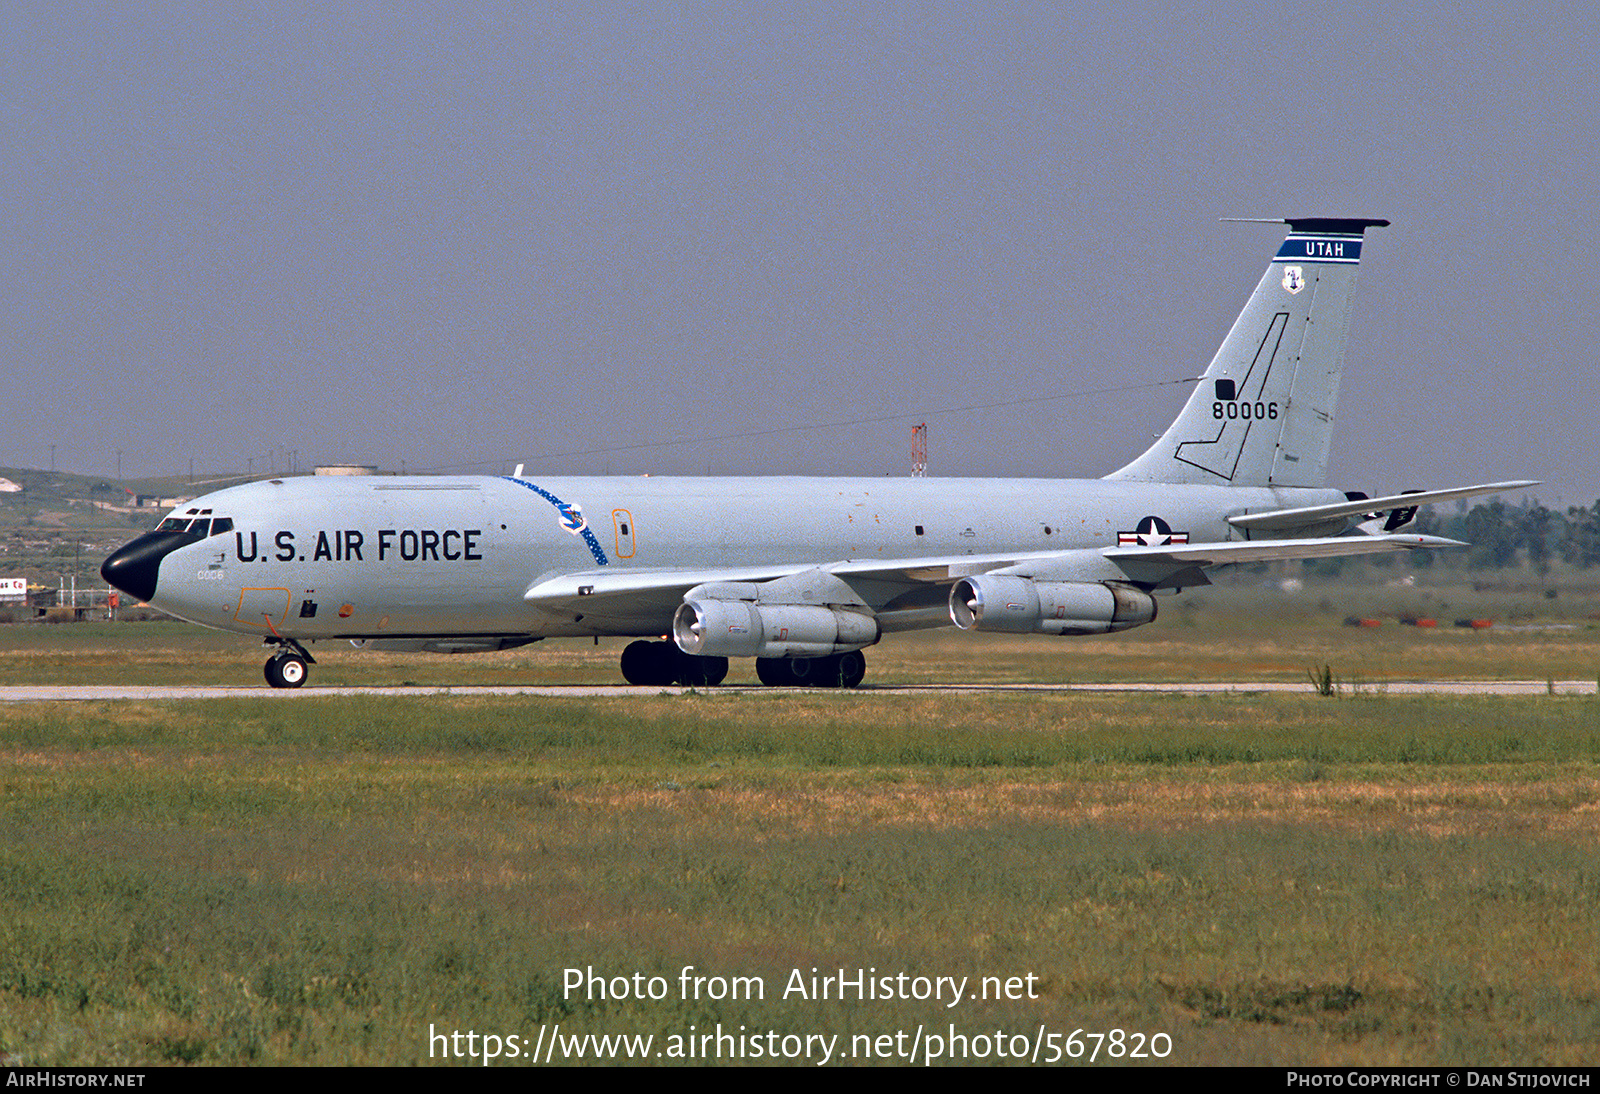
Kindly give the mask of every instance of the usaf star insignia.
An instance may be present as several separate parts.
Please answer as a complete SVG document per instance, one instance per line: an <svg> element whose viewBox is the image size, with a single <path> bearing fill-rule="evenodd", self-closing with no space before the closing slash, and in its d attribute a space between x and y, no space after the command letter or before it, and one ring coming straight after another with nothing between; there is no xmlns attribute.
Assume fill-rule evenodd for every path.
<svg viewBox="0 0 1600 1094"><path fill-rule="evenodd" d="M1188 532L1173 532L1169 524L1157 516L1151 515L1142 519L1133 531L1118 531L1118 546L1135 546L1156 547L1189 544L1189 536Z"/></svg>

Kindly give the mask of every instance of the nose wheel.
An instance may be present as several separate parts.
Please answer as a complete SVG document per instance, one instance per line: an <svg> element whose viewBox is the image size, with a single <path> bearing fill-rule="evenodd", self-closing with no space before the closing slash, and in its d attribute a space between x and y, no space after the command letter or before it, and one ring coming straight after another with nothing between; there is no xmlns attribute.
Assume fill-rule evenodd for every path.
<svg viewBox="0 0 1600 1094"><path fill-rule="evenodd" d="M267 683L274 688L298 688L304 684L309 673L309 665L315 661L298 643L285 643L285 647L271 657L264 666L264 675Z"/></svg>

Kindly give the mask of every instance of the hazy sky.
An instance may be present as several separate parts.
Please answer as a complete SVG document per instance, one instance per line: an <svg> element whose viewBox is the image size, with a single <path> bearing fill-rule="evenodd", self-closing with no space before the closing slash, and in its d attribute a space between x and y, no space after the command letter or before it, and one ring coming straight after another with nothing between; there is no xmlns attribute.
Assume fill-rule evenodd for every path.
<svg viewBox="0 0 1600 1094"><path fill-rule="evenodd" d="M1599 22L1587 5L1415 5L1379 13L1303 4L1114 6L1103 14L1063 12L1060 5L525 5L22 5L0 2L0 184L9 225L0 236L0 363L8 404L0 463L83 471L142 475L329 462L497 472L526 460L532 473L907 474L911 425L927 420L932 475L1101 475L1137 455L1173 416L1188 387L1159 384L1201 372L1282 238L1276 227L1218 223L1223 216L1378 216L1393 220L1364 249L1331 468L1333 485L1372 491L1537 477L1547 504L1591 504L1600 494L1600 419L1594 397L1596 123Z"/></svg>

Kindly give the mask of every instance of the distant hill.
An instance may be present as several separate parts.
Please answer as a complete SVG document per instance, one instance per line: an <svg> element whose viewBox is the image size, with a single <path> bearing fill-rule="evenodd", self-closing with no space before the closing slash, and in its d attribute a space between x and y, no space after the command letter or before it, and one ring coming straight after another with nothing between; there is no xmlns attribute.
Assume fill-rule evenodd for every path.
<svg viewBox="0 0 1600 1094"><path fill-rule="evenodd" d="M244 481L245 476L212 477L191 483L185 478L119 479L18 468L0 468L0 577L26 577L35 582L54 585L59 578L77 574L79 585L100 585L99 566L105 555L141 532L152 529L174 502L232 482Z"/></svg>

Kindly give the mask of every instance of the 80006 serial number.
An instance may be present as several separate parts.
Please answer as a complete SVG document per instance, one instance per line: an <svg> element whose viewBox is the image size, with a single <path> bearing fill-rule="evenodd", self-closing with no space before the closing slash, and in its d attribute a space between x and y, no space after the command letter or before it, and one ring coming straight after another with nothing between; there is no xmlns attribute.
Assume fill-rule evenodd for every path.
<svg viewBox="0 0 1600 1094"><path fill-rule="evenodd" d="M1279 404L1275 401L1270 402L1230 401L1214 401L1212 410L1214 420L1276 420L1279 416Z"/></svg>

